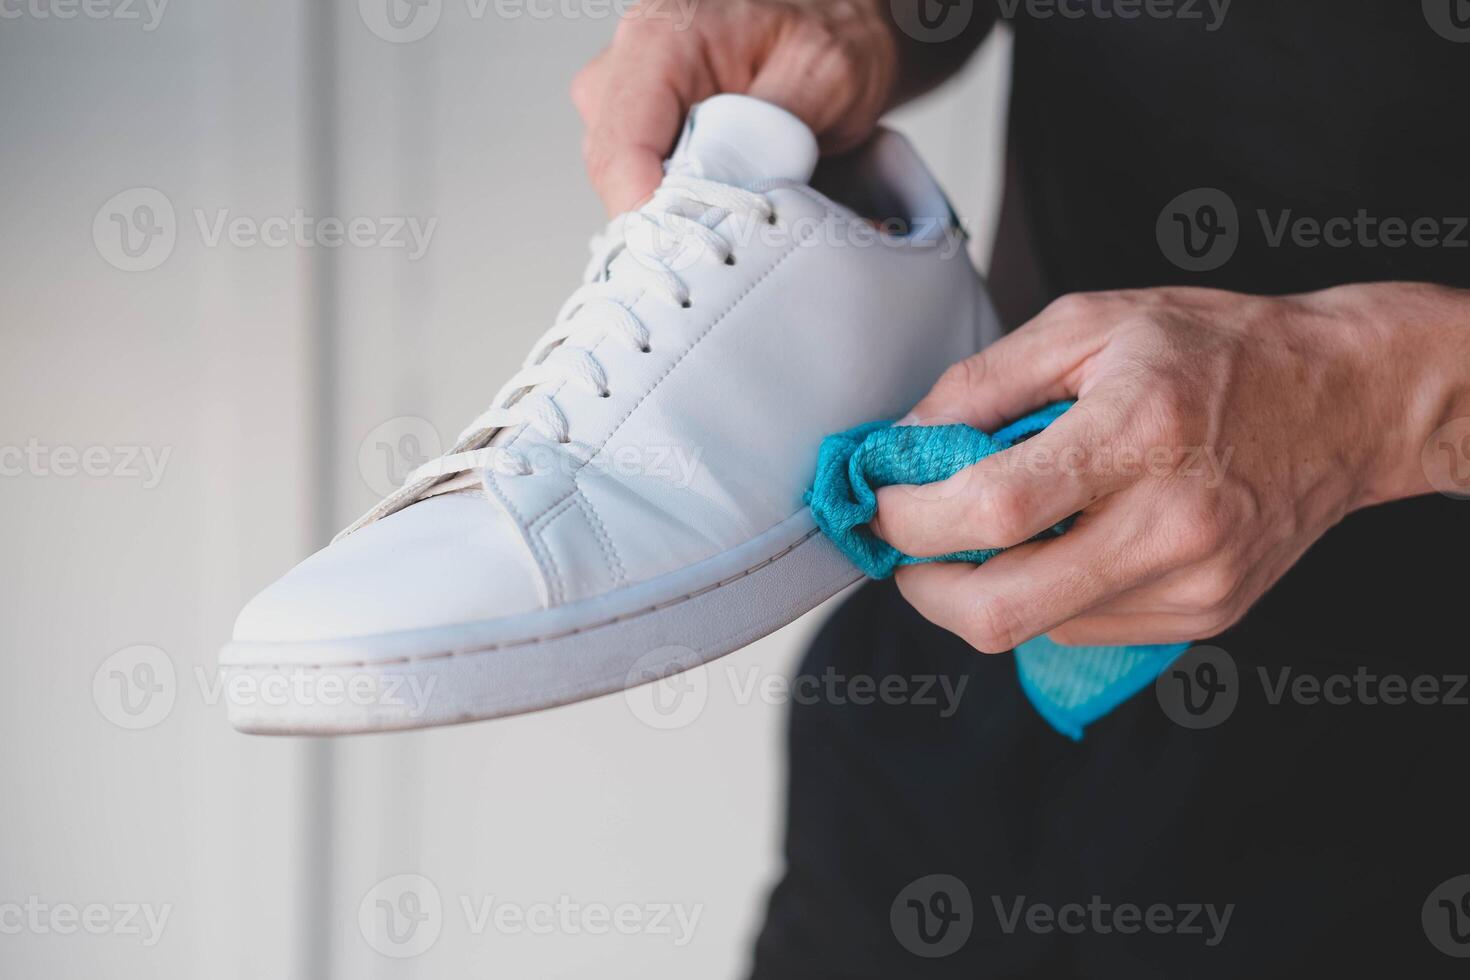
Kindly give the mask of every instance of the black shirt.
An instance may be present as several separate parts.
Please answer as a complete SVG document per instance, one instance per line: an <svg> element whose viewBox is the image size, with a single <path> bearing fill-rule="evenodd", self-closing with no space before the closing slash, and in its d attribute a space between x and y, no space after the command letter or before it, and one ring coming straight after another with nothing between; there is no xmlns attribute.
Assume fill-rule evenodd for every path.
<svg viewBox="0 0 1470 980"><path fill-rule="evenodd" d="M1055 8L1048 0L1004 2L1015 36L1007 199L992 270L1012 320L1034 313L1046 300L1070 291L1189 284L1268 294L1306 291L1344 283L1396 279L1470 286L1470 113L1470 18L1459 27L1460 0L1233 0L1221 13L1202 0L1158 4L1171 16L1117 16L1149 5L1127 0L1058 0L1072 16L1037 16ZM1206 227L1226 227L1215 254L1187 269L1172 261L1162 237L1181 233L1189 221L1197 252L1207 244ZM1221 195L1235 207L1233 219L1224 208L1200 215L1200 204L1218 204ZM1172 201L1201 188L1219 195L1186 197L1158 222ZM1008 279L1026 283L1026 295L1017 295Z"/></svg>

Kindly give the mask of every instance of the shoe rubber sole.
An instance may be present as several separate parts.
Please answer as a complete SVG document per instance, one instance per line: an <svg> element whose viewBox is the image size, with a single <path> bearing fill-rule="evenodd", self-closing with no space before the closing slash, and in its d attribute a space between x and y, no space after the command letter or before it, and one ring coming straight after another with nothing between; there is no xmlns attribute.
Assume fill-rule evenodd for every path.
<svg viewBox="0 0 1470 980"><path fill-rule="evenodd" d="M219 655L230 722L241 731L262 734L344 734L424 728L521 714L620 691L692 668L739 649L789 623L862 577L860 573L816 528L805 510L739 547L672 573L591 599L501 619L386 634L307 643L231 643Z"/></svg>

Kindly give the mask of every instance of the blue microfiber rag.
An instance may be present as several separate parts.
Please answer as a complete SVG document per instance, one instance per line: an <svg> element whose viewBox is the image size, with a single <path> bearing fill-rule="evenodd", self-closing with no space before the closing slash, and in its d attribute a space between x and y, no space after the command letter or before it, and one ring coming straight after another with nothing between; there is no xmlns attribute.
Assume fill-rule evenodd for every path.
<svg viewBox="0 0 1470 980"><path fill-rule="evenodd" d="M1071 402L1058 402L1008 425L992 435L966 425L896 426L889 422L873 422L825 438L820 446L814 484L805 497L820 528L869 578L889 578L897 566L932 561L983 563L1002 549L960 551L935 558L916 558L905 554L873 535L867 526L876 512L876 489L893 484L918 485L944 480L966 467L1039 432L1069 409ZM1084 728L1153 681L1189 644L1106 647L1065 647L1043 636L1020 644L1015 653L1021 687L1043 718L1064 735L1080 740ZM1045 531L1042 537L1064 534L1071 518Z"/></svg>

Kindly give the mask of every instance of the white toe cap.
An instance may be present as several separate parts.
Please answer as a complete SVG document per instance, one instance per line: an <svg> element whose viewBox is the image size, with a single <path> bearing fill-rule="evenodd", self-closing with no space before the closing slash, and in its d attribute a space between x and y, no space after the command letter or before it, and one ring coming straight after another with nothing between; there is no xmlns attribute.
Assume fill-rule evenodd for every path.
<svg viewBox="0 0 1470 980"><path fill-rule="evenodd" d="M237 642L289 643L318 641L427 628L498 618L543 608L538 573L516 528L505 514L478 494L461 492L432 497L378 521L317 552L251 600L236 620L234 638Z"/></svg>

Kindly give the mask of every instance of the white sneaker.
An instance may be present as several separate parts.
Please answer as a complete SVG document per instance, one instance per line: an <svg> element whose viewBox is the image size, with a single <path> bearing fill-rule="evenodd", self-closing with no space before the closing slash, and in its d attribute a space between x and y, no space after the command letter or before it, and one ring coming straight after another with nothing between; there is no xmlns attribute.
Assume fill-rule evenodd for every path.
<svg viewBox="0 0 1470 980"><path fill-rule="evenodd" d="M221 656L233 725L254 732L336 733L422 727L520 713L620 690L727 654L794 620L860 576L816 530L804 502L821 437L866 421L904 414L943 370L994 337L999 329L946 200L904 139L885 130L860 152L817 166L817 142L801 122L776 106L725 94L692 111L661 188L642 210L616 220L597 242L586 278L526 362L449 453L412 474L403 488L246 605ZM868 218L905 218L904 234L881 233Z"/></svg>

